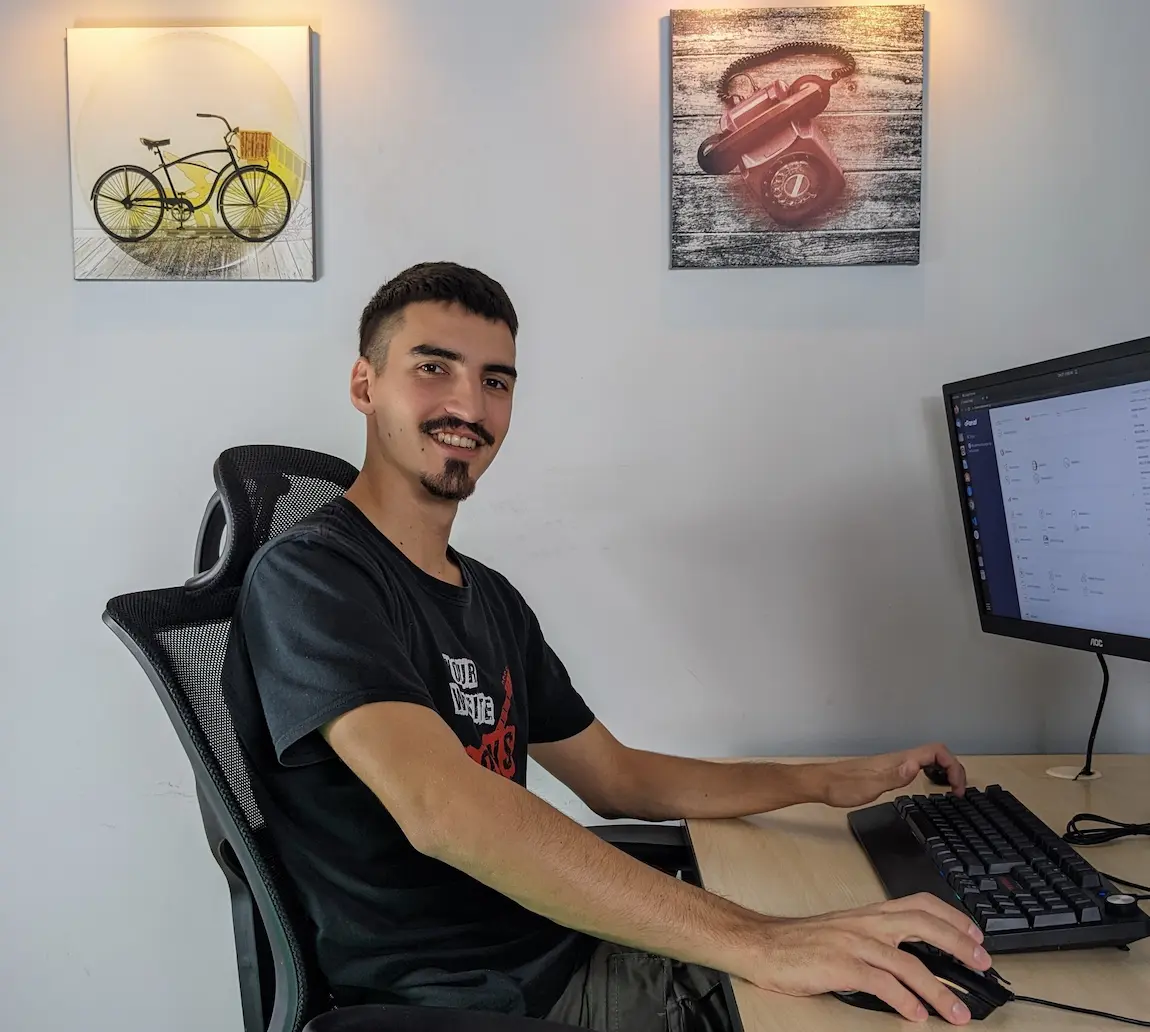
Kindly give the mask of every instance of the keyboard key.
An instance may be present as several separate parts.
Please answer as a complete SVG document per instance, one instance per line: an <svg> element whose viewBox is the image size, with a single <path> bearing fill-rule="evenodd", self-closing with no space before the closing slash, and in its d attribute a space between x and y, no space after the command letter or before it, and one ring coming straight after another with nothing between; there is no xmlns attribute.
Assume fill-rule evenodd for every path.
<svg viewBox="0 0 1150 1032"><path fill-rule="evenodd" d="M1017 861L1008 860L1002 857L993 857L987 869L987 873L993 875L1004 874L1008 873L1021 863L1021 858Z"/></svg>
<svg viewBox="0 0 1150 1032"><path fill-rule="evenodd" d="M1080 906L1076 904L1074 909L1080 923L1084 924L1100 922L1102 919L1100 908L1096 905L1090 903Z"/></svg>
<svg viewBox="0 0 1150 1032"><path fill-rule="evenodd" d="M937 830L932 822L925 815L911 811L904 813L904 819L920 843L926 843L929 839L937 838Z"/></svg>
<svg viewBox="0 0 1150 1032"><path fill-rule="evenodd" d="M956 858L962 863L967 874L973 876L980 876L986 873L985 867L971 851L962 849L956 851Z"/></svg>
<svg viewBox="0 0 1150 1032"><path fill-rule="evenodd" d="M984 932L990 934L1009 931L1026 930L1031 927L1025 916L998 916L989 916L980 926Z"/></svg>
<svg viewBox="0 0 1150 1032"><path fill-rule="evenodd" d="M1044 928L1075 925L1079 921L1074 911L1052 911L1036 915L1033 920L1033 927L1037 929Z"/></svg>

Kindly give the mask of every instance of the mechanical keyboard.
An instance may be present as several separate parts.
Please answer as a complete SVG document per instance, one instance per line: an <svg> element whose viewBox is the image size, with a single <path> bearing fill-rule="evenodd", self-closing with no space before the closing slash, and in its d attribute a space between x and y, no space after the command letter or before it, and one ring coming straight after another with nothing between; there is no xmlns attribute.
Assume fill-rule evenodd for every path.
<svg viewBox="0 0 1150 1032"><path fill-rule="evenodd" d="M984 789L968 788L963 798L949 793L898 796L895 800L850 812L848 823L891 898L927 891L966 911L985 934L984 946L994 953L1122 945L1150 936L1150 920L1121 888L1115 886L1017 799L997 784Z"/></svg>

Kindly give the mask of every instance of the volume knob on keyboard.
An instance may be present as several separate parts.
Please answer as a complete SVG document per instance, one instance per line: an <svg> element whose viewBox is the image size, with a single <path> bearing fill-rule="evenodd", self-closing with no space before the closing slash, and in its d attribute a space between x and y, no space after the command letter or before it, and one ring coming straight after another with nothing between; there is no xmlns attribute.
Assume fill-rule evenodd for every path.
<svg viewBox="0 0 1150 1032"><path fill-rule="evenodd" d="M1132 895L1122 894L1111 894L1105 898L1104 903L1107 913L1114 916L1132 916L1138 913L1137 901Z"/></svg>

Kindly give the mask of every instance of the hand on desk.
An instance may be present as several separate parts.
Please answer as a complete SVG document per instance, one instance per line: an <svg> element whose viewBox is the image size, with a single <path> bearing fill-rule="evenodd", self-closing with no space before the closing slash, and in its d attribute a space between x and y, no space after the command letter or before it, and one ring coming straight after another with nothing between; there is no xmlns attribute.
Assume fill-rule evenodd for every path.
<svg viewBox="0 0 1150 1032"><path fill-rule="evenodd" d="M904 751L825 764L820 767L823 778L822 801L837 807L853 807L870 803L885 792L905 787L926 767L935 763L946 770L951 788L957 795L962 795L966 786L966 776L964 767L943 744L931 744Z"/></svg>
<svg viewBox="0 0 1150 1032"><path fill-rule="evenodd" d="M752 951L752 972L743 976L763 988L796 996L811 996L833 991L862 991L883 999L908 1020L923 1021L928 1015L916 995L955 1025L970 1021L969 1010L916 958L896 947L903 941L923 941L943 949L974 970L984 971L992 965L988 954L981 948L982 934L962 913L930 894L919 894L852 910L793 920L773 920L767 929L765 948Z"/></svg>

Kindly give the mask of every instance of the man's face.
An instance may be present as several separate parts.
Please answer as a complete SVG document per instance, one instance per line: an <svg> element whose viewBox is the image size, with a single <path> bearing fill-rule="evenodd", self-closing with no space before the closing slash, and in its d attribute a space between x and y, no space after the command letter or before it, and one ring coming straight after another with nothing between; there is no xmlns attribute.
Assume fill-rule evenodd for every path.
<svg viewBox="0 0 1150 1032"><path fill-rule="evenodd" d="M377 373L365 359L358 359L352 380L353 401L368 417L375 446L383 460L417 482L432 496L458 502L472 494L477 480L494 459L509 429L515 380L515 344L507 325L472 314L458 305L435 302L417 302L406 307L391 334L384 365Z"/></svg>

